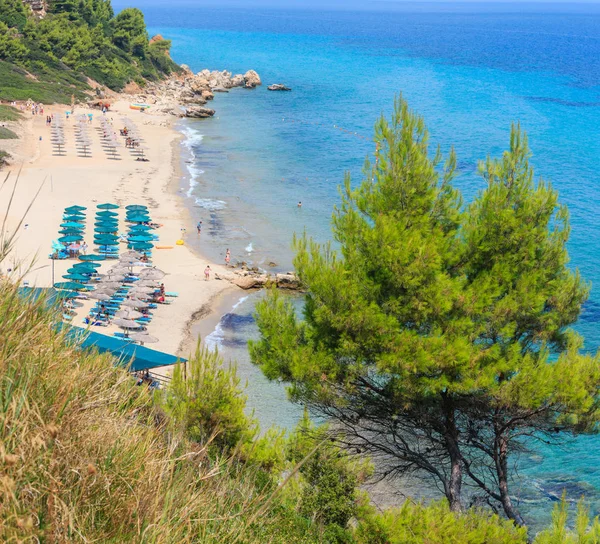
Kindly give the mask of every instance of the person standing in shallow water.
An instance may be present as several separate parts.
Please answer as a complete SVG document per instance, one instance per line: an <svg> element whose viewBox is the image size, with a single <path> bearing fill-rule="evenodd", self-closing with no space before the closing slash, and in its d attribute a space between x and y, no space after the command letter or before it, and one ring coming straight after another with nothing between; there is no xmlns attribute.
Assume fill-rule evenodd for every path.
<svg viewBox="0 0 600 544"><path fill-rule="evenodd" d="M197 224L197 233L200 234L201 234L202 226L202 221L199 221Z"/></svg>
<svg viewBox="0 0 600 544"><path fill-rule="evenodd" d="M225 257L225 261L226 265L229 265L230 261L230 252L229 248L227 248Z"/></svg>
<svg viewBox="0 0 600 544"><path fill-rule="evenodd" d="M205 279L205 281L208 281L210 279L210 275L211 269L209 265L208 264L204 271Z"/></svg>

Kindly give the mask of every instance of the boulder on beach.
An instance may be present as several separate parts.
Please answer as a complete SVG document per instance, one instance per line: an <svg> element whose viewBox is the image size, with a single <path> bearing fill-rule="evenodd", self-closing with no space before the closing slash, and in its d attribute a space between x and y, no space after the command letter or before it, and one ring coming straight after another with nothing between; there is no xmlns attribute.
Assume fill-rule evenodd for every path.
<svg viewBox="0 0 600 544"><path fill-rule="evenodd" d="M214 116L215 110L200 106L189 106L185 108L185 117L192 118L206 118Z"/></svg>
<svg viewBox="0 0 600 544"><path fill-rule="evenodd" d="M263 84L257 72L253 70L249 70L244 74L245 88L254 88Z"/></svg>
<svg viewBox="0 0 600 544"><path fill-rule="evenodd" d="M266 87L271 91L291 91L292 89L282 84L273 84Z"/></svg>
<svg viewBox="0 0 600 544"><path fill-rule="evenodd" d="M277 287L284 289L288 289L295 290L299 289L300 285L298 278L295 274L291 273L285 274L281 273L276 275L276 283Z"/></svg>

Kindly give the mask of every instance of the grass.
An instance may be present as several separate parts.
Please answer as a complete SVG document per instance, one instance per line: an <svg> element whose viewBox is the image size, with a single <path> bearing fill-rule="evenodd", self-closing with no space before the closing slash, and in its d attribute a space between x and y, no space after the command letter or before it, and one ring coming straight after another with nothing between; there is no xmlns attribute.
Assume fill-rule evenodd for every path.
<svg viewBox="0 0 600 544"><path fill-rule="evenodd" d="M0 61L0 99L7 101L25 101L29 99L47 104L58 103L69 104L73 94L77 100L86 100L85 90L89 90L87 85L80 80L75 73L69 70L60 70L49 68L38 62L31 72L39 79L34 79L23 69L4 61Z"/></svg>
<svg viewBox="0 0 600 544"><path fill-rule="evenodd" d="M9 153L3 150L0 150L0 167L4 166L3 165L8 163L8 162L12 157Z"/></svg>
<svg viewBox="0 0 600 544"><path fill-rule="evenodd" d="M7 139L16 139L19 137L16 133L9 129L5 127L0 127L0 140Z"/></svg>
<svg viewBox="0 0 600 544"><path fill-rule="evenodd" d="M11 106L7 105L0 105L0 122L5 121L19 121L23 116L21 112L15 108Z"/></svg>

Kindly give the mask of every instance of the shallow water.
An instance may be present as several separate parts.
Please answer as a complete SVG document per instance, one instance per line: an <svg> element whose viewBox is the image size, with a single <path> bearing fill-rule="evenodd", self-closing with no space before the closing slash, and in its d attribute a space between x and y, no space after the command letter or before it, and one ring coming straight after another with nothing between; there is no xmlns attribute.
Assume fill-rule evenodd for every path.
<svg viewBox="0 0 600 544"><path fill-rule="evenodd" d="M543 4L521 14L518 3L498 14L489 6L409 8L386 14L378 13L192 9L174 2L167 7L143 6L152 30L173 40L172 56L197 71L206 67L241 72L256 68L265 83L282 82L294 88L291 93L269 93L264 86L251 92L239 89L215 98L216 118L186 123L190 180L184 188L196 219L203 220L203 231L196 243L219 261L230 247L233 261L246 261L265 268L274 260L277 271L291 268L291 234L305 231L322 241L329 239L329 217L346 170L358 182L364 158L374 149L370 139L376 117L391 112L394 96L402 92L412 106L426 117L433 143L446 152L454 144L459 158L460 176L456 182L468 200L485 185L476 173L477 160L500 154L507 145L511 121L518 121L528 131L536 172L552 182L571 211L572 234L569 246L573 264L594 284L600 279L600 217L596 210L600 183L600 16L596 8L578 6L578 14L567 5L549 10ZM542 450L526 458L521 473L523 510L538 521L547 522L549 507L565 486L574 499L584 492L597 512L599 507L598 438L583 438L566 445L562 450ZM264 424L291 425L300 411L284 402L283 385L268 383L248 361L245 341L257 333L251 318L254 294L226 316L212 338L227 356L238 360L240 375L249 381L249 401ZM600 293L595 288L576 329L586 337L586 348L595 351L600 345Z"/></svg>

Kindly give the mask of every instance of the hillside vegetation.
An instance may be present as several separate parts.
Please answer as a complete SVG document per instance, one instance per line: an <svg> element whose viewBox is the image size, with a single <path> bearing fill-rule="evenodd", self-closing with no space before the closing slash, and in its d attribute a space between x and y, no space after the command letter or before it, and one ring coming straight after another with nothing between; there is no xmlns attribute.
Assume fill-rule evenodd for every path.
<svg viewBox="0 0 600 544"><path fill-rule="evenodd" d="M169 58L170 41L164 40L150 44L142 12L137 9L127 9L115 16L109 0L51 0L48 4L48 14L42 18L36 17L22 0L0 0L0 100L32 100L46 102L70 102L72 95L81 100L85 91L89 91L88 78L118 92L132 81L142 86L148 81L155 81L180 68Z"/></svg>

